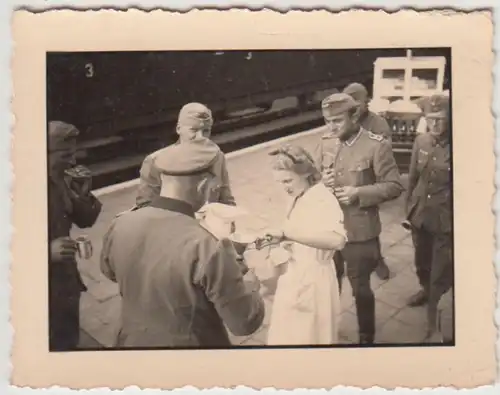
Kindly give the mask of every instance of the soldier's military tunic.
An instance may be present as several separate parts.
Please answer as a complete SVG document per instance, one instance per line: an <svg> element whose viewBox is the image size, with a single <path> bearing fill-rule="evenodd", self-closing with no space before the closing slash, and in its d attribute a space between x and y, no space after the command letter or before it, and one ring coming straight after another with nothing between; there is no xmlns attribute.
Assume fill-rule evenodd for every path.
<svg viewBox="0 0 500 395"><path fill-rule="evenodd" d="M366 111L361 117L359 121L361 126L367 131L371 132L375 134L383 136L390 141L392 137L392 132L390 127L386 120L381 116L371 111Z"/></svg>
<svg viewBox="0 0 500 395"><path fill-rule="evenodd" d="M423 289L429 296L429 304L437 303L440 297L452 287L453 278L452 249L452 207L451 152L448 140L437 141L432 134L423 134L416 137L413 149L409 173L407 204L407 216L413 228L412 232L415 248L415 263L418 277Z"/></svg>
<svg viewBox="0 0 500 395"><path fill-rule="evenodd" d="M190 206L182 201L157 196L149 206L122 214L115 219L104 240L101 261L101 271L110 279L119 284L122 301L122 324L116 346L125 347L218 347L231 345L225 324L233 334L240 336L249 335L259 328L263 320L265 309L259 294L248 290L243 281L242 268L238 262L234 249L228 240L218 240L198 223Z"/></svg>
<svg viewBox="0 0 500 395"><path fill-rule="evenodd" d="M314 153L316 165L322 171L330 167L335 173L335 188L349 186L358 187L359 201L351 205L342 205L344 216L344 225L347 232L348 243L342 252L342 256L347 263L347 274L352 286L357 308L358 322L361 335L373 338L375 330L374 305L374 298L370 283L370 275L376 267L380 258L378 239L381 232L381 225L378 204L397 198L403 190L399 172L393 155L391 143L382 136L372 133L360 128L359 132L347 141L342 142L328 131L323 135Z"/></svg>
<svg viewBox="0 0 500 395"><path fill-rule="evenodd" d="M265 309L261 296L244 282L242 265L238 262L236 252L231 242L226 239L219 240L199 224L195 217L194 210L200 208L191 206L188 202L169 197L156 196L149 206L125 212L116 217L104 238L101 259L101 269L105 276L118 283L122 299L122 325L117 341L117 346L128 347L208 347L227 346L231 344L225 326L235 335L250 335L258 329L263 321ZM174 146L155 157L155 164L163 175L177 177L177 182L182 182L183 177L206 173L209 181L219 150L208 139L198 139ZM201 202L205 192L201 188L191 200Z"/></svg>

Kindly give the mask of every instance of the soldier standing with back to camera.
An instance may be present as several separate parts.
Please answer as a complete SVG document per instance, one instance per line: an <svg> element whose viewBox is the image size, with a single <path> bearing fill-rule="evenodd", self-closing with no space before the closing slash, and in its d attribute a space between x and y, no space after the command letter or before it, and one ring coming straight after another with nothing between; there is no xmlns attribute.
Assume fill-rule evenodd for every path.
<svg viewBox="0 0 500 395"><path fill-rule="evenodd" d="M199 223L194 214L206 201L217 181L214 171L219 148L208 139L201 138L181 144L173 145L159 153L156 159L156 167L160 173L161 189L159 193L147 207L122 214L114 219L104 237L100 263L103 274L111 280L119 284L122 299L121 326L116 345L122 347L210 347L231 346L230 340L225 326L235 335L244 336L252 334L261 326L265 313L265 306L258 292L260 284L257 278L239 261L232 243L226 238L218 238Z"/></svg>
<svg viewBox="0 0 500 395"><path fill-rule="evenodd" d="M415 262L417 273L422 289L410 298L409 306L420 306L428 303L427 339L433 337L437 331L437 307L441 296L450 290L453 284L452 239L452 194L449 113L450 108L449 100L446 96L435 97L430 111L426 116L426 121L430 132L417 136L414 144L410 166L407 199L406 205L407 211L407 219L411 228L415 252Z"/></svg>
<svg viewBox="0 0 500 395"><path fill-rule="evenodd" d="M50 256L49 263L49 350L54 351L68 351L73 350L78 346L80 326L79 321L79 308L80 296L86 289L79 274L75 257L77 250L76 242L70 236L70 231L73 224L81 228L87 228L94 224L103 206L90 191L91 187L91 177L84 177L77 180L69 178L66 173L75 163L76 138L80 132L72 125L58 121L50 121L48 131L48 147L49 175L48 179Z"/></svg>
<svg viewBox="0 0 500 395"><path fill-rule="evenodd" d="M358 124L359 104L349 94L338 93L325 98L322 103L323 114L329 130L321 139L315 152L316 164L323 174L323 182L334 191L344 212L344 225L347 232L347 244L341 253L343 262L347 262L347 275L350 281L355 299L360 336L359 340L361 344L373 344L375 335L375 301L370 281L371 274L380 262L379 237L382 229L378 210L378 204L397 198L403 190L398 169L392 151L392 146L385 138L365 130ZM339 265L337 268L339 277L344 273L339 273Z"/></svg>
<svg viewBox="0 0 500 395"><path fill-rule="evenodd" d="M391 129L386 120L381 116L369 110L368 107L369 97L367 89L361 83L352 83L345 88L343 92L350 95L354 100L358 101L360 105L359 120L360 125L367 131L371 132L377 135L384 136L387 140L391 141L392 133ZM375 271L378 277L383 280L386 280L390 278L390 271L382 255L380 243L379 242L380 260Z"/></svg>
<svg viewBox="0 0 500 395"><path fill-rule="evenodd" d="M179 136L178 140L174 145L181 144L195 139L204 138L210 138L213 121L212 113L209 108L200 103L192 102L183 106L179 113L176 131ZM136 200L136 207L141 207L150 204L155 197L159 195L161 187L161 180L160 173L155 164L155 159L170 147L166 147L152 153L146 157L142 164L140 171L140 183ZM216 163L214 165L214 170L218 184L209 198L209 202L218 202L229 205L235 205L235 200L231 190L225 156L217 145L218 150Z"/></svg>

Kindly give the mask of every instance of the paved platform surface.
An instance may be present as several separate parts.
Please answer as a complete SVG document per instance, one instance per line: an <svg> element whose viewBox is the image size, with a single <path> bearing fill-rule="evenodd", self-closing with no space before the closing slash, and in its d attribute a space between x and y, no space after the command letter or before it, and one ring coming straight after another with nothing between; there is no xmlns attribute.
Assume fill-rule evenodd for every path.
<svg viewBox="0 0 500 395"><path fill-rule="evenodd" d="M383 227L381 238L384 257L394 275L387 281L381 281L373 274L372 282L376 298L376 343L419 343L424 339L425 323L425 308L409 308L405 306L407 298L420 288L413 267L413 251L410 235L400 226L403 216L402 198L385 204L381 208L381 216ZM94 256L89 260L79 262L79 267L84 281L88 288L88 292L84 293L81 302L81 324L82 334L81 347L112 346L119 321L120 307L120 299L117 285L106 279L99 270L99 256L102 243L102 237L113 217L118 213L131 207L135 198L135 187L101 196L103 211L94 227L84 232L75 228L75 234L85 233L89 235L94 245ZM265 148L228 159L228 168L234 193L238 204L253 213L259 214L259 218L246 219L244 225L247 229L257 231L268 226L278 226L284 216L283 193L280 188L272 179L269 160L267 153L271 148ZM343 343L358 343L356 314L349 282L345 280L342 295L342 308L341 338ZM247 337L233 337L234 344L243 345L265 345L273 298L269 295L266 299L267 310L265 322L257 332ZM310 136L302 136L292 142L311 149L318 138L317 134ZM251 263L260 261L252 258Z"/></svg>

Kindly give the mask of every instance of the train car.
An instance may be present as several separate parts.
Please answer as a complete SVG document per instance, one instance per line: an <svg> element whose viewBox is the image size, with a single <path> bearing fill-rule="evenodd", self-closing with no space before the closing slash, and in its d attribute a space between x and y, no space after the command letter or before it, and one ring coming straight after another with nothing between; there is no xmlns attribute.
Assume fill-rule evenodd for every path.
<svg viewBox="0 0 500 395"><path fill-rule="evenodd" d="M175 121L181 106L192 101L203 102L215 113L214 133L218 133L231 113L256 107L268 111L276 100L292 97L297 98L299 113L307 111L308 100L318 91L340 89L352 81L364 83L371 92L374 78L374 63L378 58L405 56L406 49L344 49L339 50L258 50L236 51L190 51L50 52L46 56L47 86L47 120L60 120L74 124L83 132L79 142L79 158L83 164L91 166L100 174L110 174L128 169L125 177L136 177L138 165L145 155L175 140ZM414 49L414 54L422 56L442 55L443 49ZM317 101L311 107L320 110ZM321 123L320 112L317 123Z"/></svg>
<svg viewBox="0 0 500 395"><path fill-rule="evenodd" d="M403 56L406 50L398 49L371 49L367 50L305 50L283 51L212 51L90 52L48 53L47 58L47 119L62 119L89 130L89 138L164 122L175 118L180 107L191 100L206 103L217 114L257 106L269 107L274 100L289 96L303 97L315 91L344 85L356 79L372 86L374 61L381 56ZM436 50L426 49L420 51L424 56Z"/></svg>

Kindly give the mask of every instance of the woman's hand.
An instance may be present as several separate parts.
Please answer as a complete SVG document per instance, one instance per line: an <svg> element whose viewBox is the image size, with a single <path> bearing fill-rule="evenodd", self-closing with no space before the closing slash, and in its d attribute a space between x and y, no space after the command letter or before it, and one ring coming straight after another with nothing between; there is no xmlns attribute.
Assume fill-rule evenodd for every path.
<svg viewBox="0 0 500 395"><path fill-rule="evenodd" d="M260 237L263 239L267 242L271 243L272 244L277 244L284 240L285 236L283 230L279 229L269 228L264 231L262 236Z"/></svg>

